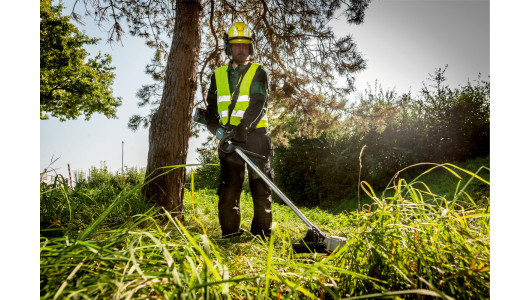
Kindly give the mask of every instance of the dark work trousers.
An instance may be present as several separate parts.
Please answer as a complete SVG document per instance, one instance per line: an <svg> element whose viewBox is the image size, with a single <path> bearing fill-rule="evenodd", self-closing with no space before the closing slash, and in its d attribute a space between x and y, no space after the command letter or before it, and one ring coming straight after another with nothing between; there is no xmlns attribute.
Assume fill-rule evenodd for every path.
<svg viewBox="0 0 530 300"><path fill-rule="evenodd" d="M219 211L219 220L222 232L222 236L228 236L239 232L241 219L240 212L240 197L245 176L245 161L236 153L227 154L220 151L219 153L221 169L220 182L217 193L219 197L218 209ZM253 235L270 236L272 221L272 207L271 188L252 170L250 166L247 166L249 176L249 186L253 200L254 214L251 226L251 232ZM258 128L248 134L246 145L244 149L263 155L266 159L262 159L247 155L251 160L269 179L273 180L273 172L270 166L270 158L273 154L273 149L271 140L265 128Z"/></svg>

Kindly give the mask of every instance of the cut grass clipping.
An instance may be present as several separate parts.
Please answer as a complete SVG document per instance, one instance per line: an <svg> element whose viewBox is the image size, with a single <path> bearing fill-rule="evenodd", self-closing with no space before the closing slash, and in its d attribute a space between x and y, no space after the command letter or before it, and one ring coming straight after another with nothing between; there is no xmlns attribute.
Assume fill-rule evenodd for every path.
<svg viewBox="0 0 530 300"><path fill-rule="evenodd" d="M434 195L420 176L409 182L397 175L379 198L367 182L362 182L362 188L373 200L373 205L365 205L364 210L333 215L321 210L301 208L302 212L326 233L348 237L347 245L330 255L314 254L294 255L290 242L301 239L307 228L287 206L273 203L274 223L271 239L264 241L248 234L229 240L220 238L217 216L217 198L213 190L194 191L193 187L184 197L188 220L181 222L173 218L165 210L155 209L129 217L129 221L119 226L103 226L106 217L141 189L141 184L119 194L101 215L77 233L66 231L65 236L53 237L41 236L40 249L41 299L239 299L364 299L383 298L406 299L430 298L451 299L489 299L489 199L477 201L464 190L474 180L490 185L480 174L484 169L471 172L450 164L433 165L424 175L435 169L442 169L460 179L451 198ZM41 194L41 200L51 201L51 194L58 199L54 203L70 204L76 201L75 191L55 185ZM250 195L242 194L242 227L248 227L253 213ZM71 210L71 218L76 218L76 212Z"/></svg>

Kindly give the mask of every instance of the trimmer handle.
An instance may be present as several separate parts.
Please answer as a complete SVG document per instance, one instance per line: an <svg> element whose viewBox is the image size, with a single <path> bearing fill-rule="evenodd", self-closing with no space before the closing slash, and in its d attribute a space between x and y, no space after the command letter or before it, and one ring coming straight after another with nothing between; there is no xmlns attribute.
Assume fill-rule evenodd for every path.
<svg viewBox="0 0 530 300"><path fill-rule="evenodd" d="M234 133L233 131L227 134L219 143L219 147L220 151L226 154L230 154L234 152L236 148L237 149L248 155L253 156L260 159L266 160L266 157L262 155L246 150L238 146L236 146L232 143L231 138L233 137Z"/></svg>

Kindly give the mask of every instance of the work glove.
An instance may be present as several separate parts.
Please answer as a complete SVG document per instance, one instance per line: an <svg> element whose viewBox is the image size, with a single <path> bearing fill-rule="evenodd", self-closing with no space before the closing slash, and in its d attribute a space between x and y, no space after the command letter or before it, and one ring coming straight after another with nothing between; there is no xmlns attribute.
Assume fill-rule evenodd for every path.
<svg viewBox="0 0 530 300"><path fill-rule="evenodd" d="M234 135L231 140L232 140L233 145L242 147L246 146L247 138L248 133L247 128L240 124L240 125L237 126L234 131Z"/></svg>

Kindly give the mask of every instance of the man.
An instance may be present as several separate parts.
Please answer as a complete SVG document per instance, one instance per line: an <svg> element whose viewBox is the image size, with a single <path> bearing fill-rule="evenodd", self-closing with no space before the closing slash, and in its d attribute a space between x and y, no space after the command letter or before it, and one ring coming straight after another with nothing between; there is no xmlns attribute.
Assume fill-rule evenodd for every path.
<svg viewBox="0 0 530 300"><path fill-rule="evenodd" d="M258 64L251 62L250 56L254 54L254 49L252 32L244 22L236 22L229 28L228 33L224 35L225 52L231 59L229 64L216 69L212 76L207 98L207 116L208 128L214 135L221 124L229 132L233 134L231 140L233 144L267 157L263 159L251 157L252 161L272 180L273 175L270 165L270 158L273 154L273 149L270 137L267 132L268 120L266 115L268 94L268 76L266 68ZM219 151L221 169L220 182L217 193L219 197L218 207L219 211L218 215L223 237L233 237L241 235L244 231L240 227L240 197L244 180L245 162L234 152L229 154ZM248 169L249 184L254 204L254 215L251 226L251 234L263 237L269 237L272 221L271 190L261 178L250 169Z"/></svg>

